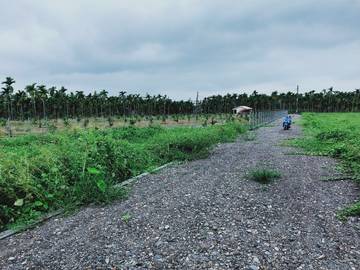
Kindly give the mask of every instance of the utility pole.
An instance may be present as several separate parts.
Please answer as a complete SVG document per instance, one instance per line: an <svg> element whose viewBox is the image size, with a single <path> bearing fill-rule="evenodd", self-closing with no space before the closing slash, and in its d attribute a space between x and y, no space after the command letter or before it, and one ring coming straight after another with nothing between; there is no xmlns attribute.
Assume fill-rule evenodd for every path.
<svg viewBox="0 0 360 270"><path fill-rule="evenodd" d="M296 104L296 114L298 114L298 109L299 111L298 104L299 90L299 85L297 85L297 89Z"/></svg>
<svg viewBox="0 0 360 270"><path fill-rule="evenodd" d="M196 100L195 105L195 114L198 114L199 112L199 92L197 92Z"/></svg>

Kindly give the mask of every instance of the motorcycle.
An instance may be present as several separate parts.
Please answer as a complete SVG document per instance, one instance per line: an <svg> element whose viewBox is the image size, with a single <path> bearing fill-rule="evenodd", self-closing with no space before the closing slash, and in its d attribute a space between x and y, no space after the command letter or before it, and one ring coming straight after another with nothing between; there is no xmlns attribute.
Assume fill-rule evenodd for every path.
<svg viewBox="0 0 360 270"><path fill-rule="evenodd" d="M284 130L289 130L291 126L291 124L287 121L285 121L284 120L283 125Z"/></svg>
<svg viewBox="0 0 360 270"><path fill-rule="evenodd" d="M291 116L287 116L287 118L286 116L283 122L283 126L284 130L289 130L291 127L292 120Z"/></svg>

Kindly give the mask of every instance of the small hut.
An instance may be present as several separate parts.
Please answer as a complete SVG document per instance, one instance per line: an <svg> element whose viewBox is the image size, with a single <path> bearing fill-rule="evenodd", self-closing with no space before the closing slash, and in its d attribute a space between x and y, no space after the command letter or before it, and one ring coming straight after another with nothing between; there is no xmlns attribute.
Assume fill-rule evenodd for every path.
<svg viewBox="0 0 360 270"><path fill-rule="evenodd" d="M232 110L235 115L244 116L248 115L253 109L247 106L239 106L232 109Z"/></svg>

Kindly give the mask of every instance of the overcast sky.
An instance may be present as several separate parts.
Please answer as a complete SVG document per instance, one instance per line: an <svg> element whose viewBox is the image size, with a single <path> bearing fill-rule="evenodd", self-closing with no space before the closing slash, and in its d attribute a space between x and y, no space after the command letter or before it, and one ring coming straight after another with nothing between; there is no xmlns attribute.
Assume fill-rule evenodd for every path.
<svg viewBox="0 0 360 270"><path fill-rule="evenodd" d="M49 85L64 86L71 90L81 90L88 92L106 88L110 94L117 95L118 91L125 90L131 93L165 94L174 98L194 99L198 90L201 97L213 94L251 92L255 90L264 93L293 90L298 83L302 90L321 89L334 86L335 90L360 88L360 0L303 0L299 1L255 0L218 1L206 0L96 0L54 0L48 1L0 0L0 79L10 76L16 78L16 90L34 82Z"/></svg>

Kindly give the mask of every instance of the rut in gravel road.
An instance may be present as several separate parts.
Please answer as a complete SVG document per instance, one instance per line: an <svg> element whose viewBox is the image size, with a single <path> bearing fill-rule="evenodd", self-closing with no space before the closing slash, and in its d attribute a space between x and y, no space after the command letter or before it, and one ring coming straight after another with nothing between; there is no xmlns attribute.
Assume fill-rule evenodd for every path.
<svg viewBox="0 0 360 270"><path fill-rule="evenodd" d="M329 182L322 181L322 177L331 177L335 172L336 161L330 158L292 155L297 149L281 146L282 140L301 135L301 128L295 125L290 131L282 131L278 121L274 126L258 129L255 141L245 141L240 138L235 142L217 146L208 158L166 168L158 173L144 177L135 184L128 199L105 207L90 207L83 209L73 216L53 219L37 228L0 241L0 269L7 269L196 269L360 269L360 246L359 219L353 218L343 224L334 217L337 210L357 198L358 192L354 183L345 181ZM282 177L266 187L248 179L247 172L257 166L267 166L281 171ZM127 212L127 220L121 218Z"/></svg>

